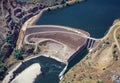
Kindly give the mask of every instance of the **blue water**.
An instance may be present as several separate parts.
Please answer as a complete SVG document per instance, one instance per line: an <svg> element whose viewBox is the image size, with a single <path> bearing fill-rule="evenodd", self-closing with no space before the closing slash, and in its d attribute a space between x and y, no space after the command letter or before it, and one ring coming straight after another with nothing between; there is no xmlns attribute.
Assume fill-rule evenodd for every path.
<svg viewBox="0 0 120 83"><path fill-rule="evenodd" d="M60 81L58 76L63 69L66 65L65 64L55 60L54 59L42 56L35 58L22 63L22 64L17 70L13 72L14 74L13 79L12 77L11 81L20 73L25 69L35 63L39 63L41 66L41 70L39 71L42 71L42 74L38 75L34 82L35 83L59 83L59 81ZM66 71L66 72L69 71L70 67L71 68L82 59L84 58L84 56L89 52L86 50L81 51L83 52L79 52L77 56L70 62Z"/></svg>
<svg viewBox="0 0 120 83"><path fill-rule="evenodd" d="M58 76L63 69L66 65L65 64L54 59L47 57L41 56L36 58L35 58L22 63L22 64L17 70L13 72L14 74L13 78L11 80L15 78L16 76L17 75L23 71L25 69L31 65L35 63L39 63L41 67L41 70L39 70L43 73L39 75L38 75L34 82L35 83L51 83L49 82L54 83L58 83L59 81L59 77Z"/></svg>
<svg viewBox="0 0 120 83"><path fill-rule="evenodd" d="M90 33L92 37L99 38L103 37L108 30L112 24L114 20L120 17L120 0L88 0L85 2L81 2L83 3L76 4L59 9L54 10L50 11L46 11L40 18L36 24L39 25L48 24L59 25L68 26L76 28L79 28L89 32Z"/></svg>

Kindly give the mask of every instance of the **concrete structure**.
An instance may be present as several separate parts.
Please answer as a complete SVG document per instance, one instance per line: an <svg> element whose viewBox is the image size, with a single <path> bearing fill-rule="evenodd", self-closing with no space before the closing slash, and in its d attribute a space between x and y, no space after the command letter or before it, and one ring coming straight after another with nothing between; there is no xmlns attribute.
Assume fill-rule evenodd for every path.
<svg viewBox="0 0 120 83"><path fill-rule="evenodd" d="M100 40L99 38L98 40L89 38L87 40L86 48L91 49L95 47L96 45Z"/></svg>

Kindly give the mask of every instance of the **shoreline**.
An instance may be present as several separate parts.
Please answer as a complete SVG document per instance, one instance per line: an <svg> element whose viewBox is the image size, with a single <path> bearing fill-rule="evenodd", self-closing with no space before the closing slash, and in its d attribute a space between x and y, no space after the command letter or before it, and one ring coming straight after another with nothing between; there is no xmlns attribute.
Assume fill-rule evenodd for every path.
<svg viewBox="0 0 120 83"><path fill-rule="evenodd" d="M12 80L11 83L13 83L18 82L18 83L22 81L22 83L24 82L28 83L26 82L30 83L32 81L33 83L35 79L39 74L43 73L39 70L41 70L41 68L40 64L36 63L33 64L24 70L19 74L15 77L16 78ZM31 77L27 78L27 76L28 75ZM35 70L35 71L34 72L34 70ZM32 73L29 73L30 72Z"/></svg>
<svg viewBox="0 0 120 83"><path fill-rule="evenodd" d="M35 14L36 18L34 19L33 20L30 24L31 25L37 25L35 24L37 20L38 22L38 20L42 15L44 12L49 11L50 8L51 11L56 9L59 8L63 8L67 6L66 4L71 5L78 3L76 2L80 2L80 3L85 1L87 0L81 0L77 1L68 1L64 4L57 5L50 7L45 8L41 10L40 11L36 16ZM33 17L34 17L34 16L33 15ZM32 17L31 16L31 18L32 18Z"/></svg>
<svg viewBox="0 0 120 83"><path fill-rule="evenodd" d="M15 78L22 73L24 70L20 73L17 75L16 76L16 77L12 77L15 75L13 75L16 70L24 63L30 60L34 59L38 57L42 56L44 55L36 55L38 56L33 56L25 59L24 61L14 64L13 67L15 64L15 67L8 72L8 74L7 74L2 82L3 83L7 83L12 82L10 80L13 79L12 81L15 79L13 78ZM53 59L57 61L65 64L66 65L68 64L61 61L55 57L50 57L46 55L45 56L45 57ZM17 64L18 65L16 65L16 64ZM32 64L31 63L31 65L32 65ZM65 65L65 67L66 67L66 66Z"/></svg>

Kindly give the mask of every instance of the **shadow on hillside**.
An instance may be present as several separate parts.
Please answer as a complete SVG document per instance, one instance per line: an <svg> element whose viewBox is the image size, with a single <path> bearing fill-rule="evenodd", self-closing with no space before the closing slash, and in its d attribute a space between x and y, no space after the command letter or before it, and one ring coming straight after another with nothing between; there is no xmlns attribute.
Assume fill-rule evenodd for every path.
<svg viewBox="0 0 120 83"><path fill-rule="evenodd" d="M79 62L88 54L88 50L86 49L84 49L80 52L69 62L68 67L65 73L66 73L74 66Z"/></svg>

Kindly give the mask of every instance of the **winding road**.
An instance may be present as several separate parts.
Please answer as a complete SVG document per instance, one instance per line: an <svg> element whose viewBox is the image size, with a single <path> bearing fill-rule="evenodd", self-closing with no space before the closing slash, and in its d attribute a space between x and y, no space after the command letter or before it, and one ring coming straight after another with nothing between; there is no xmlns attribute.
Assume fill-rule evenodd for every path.
<svg viewBox="0 0 120 83"><path fill-rule="evenodd" d="M119 51L120 53L120 46L116 37L117 31L119 28L120 30L120 26L115 29L113 34L114 38L115 41Z"/></svg>

